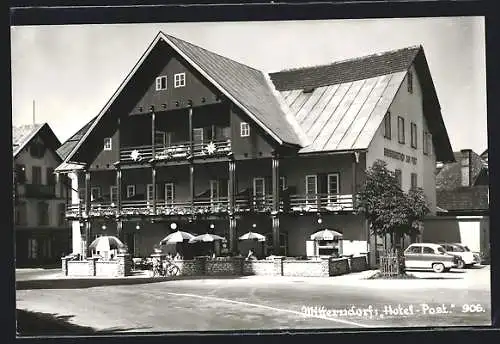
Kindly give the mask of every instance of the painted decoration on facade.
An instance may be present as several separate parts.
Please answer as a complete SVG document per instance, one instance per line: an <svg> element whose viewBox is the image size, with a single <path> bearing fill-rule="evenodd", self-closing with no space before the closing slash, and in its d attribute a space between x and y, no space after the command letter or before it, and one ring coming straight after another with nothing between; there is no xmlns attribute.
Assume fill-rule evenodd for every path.
<svg viewBox="0 0 500 344"><path fill-rule="evenodd" d="M392 158L398 160L408 163L413 163L411 164L416 165L417 163L417 158L412 156L403 154L392 150L387 148L384 148L384 156Z"/></svg>

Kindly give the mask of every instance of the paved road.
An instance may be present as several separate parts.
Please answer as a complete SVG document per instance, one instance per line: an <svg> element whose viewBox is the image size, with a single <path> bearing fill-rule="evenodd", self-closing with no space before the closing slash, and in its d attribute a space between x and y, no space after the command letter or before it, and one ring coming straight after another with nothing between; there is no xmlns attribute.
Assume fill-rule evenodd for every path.
<svg viewBox="0 0 500 344"><path fill-rule="evenodd" d="M91 288L18 290L17 295L17 305L19 309L70 316L72 322L100 330L137 331L145 332L162 331L178 331L290 329L430 326L439 327L457 325L490 325L490 304L489 267L478 269L441 274L413 272L420 280L360 280L348 275L331 278L276 278L250 277L226 279L199 279L166 281L157 283L95 287Z"/></svg>

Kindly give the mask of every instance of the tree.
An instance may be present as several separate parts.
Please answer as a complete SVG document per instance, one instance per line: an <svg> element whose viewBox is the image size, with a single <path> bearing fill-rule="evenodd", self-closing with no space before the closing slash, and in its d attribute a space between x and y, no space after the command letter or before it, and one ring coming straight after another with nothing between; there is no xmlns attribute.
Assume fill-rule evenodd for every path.
<svg viewBox="0 0 500 344"><path fill-rule="evenodd" d="M366 179L358 198L356 209L358 213L364 214L370 224L372 230L372 234L379 235L390 235L392 245L399 244L405 235L412 236L419 233L420 225L424 217L429 211L426 198L423 190L419 188L413 189L407 192L402 191L394 172L388 170L386 162L378 159L366 172Z"/></svg>

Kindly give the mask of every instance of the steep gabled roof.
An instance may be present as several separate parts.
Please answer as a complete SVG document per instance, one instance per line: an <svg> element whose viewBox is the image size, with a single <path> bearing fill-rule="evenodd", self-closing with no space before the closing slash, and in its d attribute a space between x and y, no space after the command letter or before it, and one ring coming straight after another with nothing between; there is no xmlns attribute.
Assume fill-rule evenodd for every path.
<svg viewBox="0 0 500 344"><path fill-rule="evenodd" d="M99 116L96 116L86 124L72 136L68 139L61 145L57 151L57 152L62 159L65 160L71 152L76 146L87 132L98 117Z"/></svg>
<svg viewBox="0 0 500 344"><path fill-rule="evenodd" d="M326 65L287 70L270 74L271 79L305 133L310 144L300 150L301 154L326 151L347 151L367 149L371 142L405 77L410 66L414 65L422 85L423 92L429 105L424 111L434 142L438 161L454 161L450 142L441 116L440 107L422 46L405 48L391 51L342 61Z"/></svg>
<svg viewBox="0 0 500 344"><path fill-rule="evenodd" d="M287 117L273 93L272 89L267 81L266 76L263 72L214 53L192 44L160 32L153 41L134 67L96 118L90 125L85 127L79 132L81 137L73 140L64 147L63 152L66 161L70 160L110 107L151 52L159 42L163 41L171 47L189 63L194 68L263 129L280 144L301 145L301 139Z"/></svg>
<svg viewBox="0 0 500 344"><path fill-rule="evenodd" d="M13 155L14 159L37 135L40 135L48 147L51 147L55 151L61 144L59 140L54 133L48 124L44 123L45 124L32 124L28 125L16 126L12 128L13 150Z"/></svg>

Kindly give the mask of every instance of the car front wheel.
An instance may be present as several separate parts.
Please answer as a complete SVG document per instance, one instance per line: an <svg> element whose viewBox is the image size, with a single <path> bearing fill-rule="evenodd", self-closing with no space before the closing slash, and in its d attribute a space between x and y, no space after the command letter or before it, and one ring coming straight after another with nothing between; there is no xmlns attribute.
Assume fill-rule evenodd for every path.
<svg viewBox="0 0 500 344"><path fill-rule="evenodd" d="M437 273L441 273L444 272L445 268L445 266L441 263L436 263L432 265L432 267L433 271Z"/></svg>

